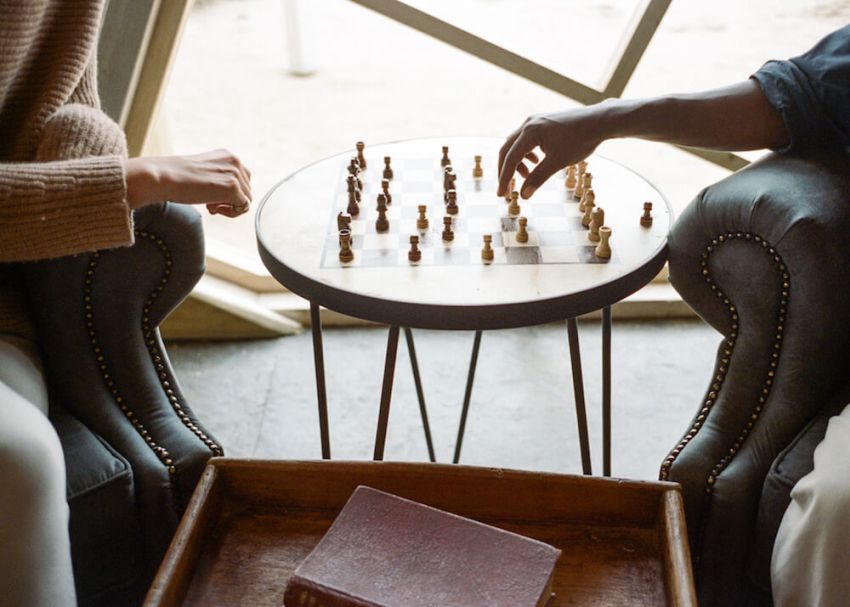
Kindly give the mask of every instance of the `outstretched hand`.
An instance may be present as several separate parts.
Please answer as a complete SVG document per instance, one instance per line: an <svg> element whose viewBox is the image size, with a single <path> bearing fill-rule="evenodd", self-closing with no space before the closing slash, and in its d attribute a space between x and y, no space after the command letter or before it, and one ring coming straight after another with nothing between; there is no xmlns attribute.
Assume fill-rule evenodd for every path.
<svg viewBox="0 0 850 607"><path fill-rule="evenodd" d="M126 160L128 202L131 209L167 200L184 204L205 204L210 214L220 214L230 217L235 217L248 211L252 199L250 181L251 173L233 153L222 149L189 156L145 157Z"/></svg>
<svg viewBox="0 0 850 607"><path fill-rule="evenodd" d="M497 194L504 197L514 172L518 172L525 180L520 193L523 199L528 199L550 177L560 169L584 159L590 155L604 138L601 134L601 121L594 107L590 107L562 112L532 116L526 119L523 124L508 137L499 152L499 178ZM526 159L531 162L532 168L525 164ZM541 154L534 153L539 148Z"/></svg>

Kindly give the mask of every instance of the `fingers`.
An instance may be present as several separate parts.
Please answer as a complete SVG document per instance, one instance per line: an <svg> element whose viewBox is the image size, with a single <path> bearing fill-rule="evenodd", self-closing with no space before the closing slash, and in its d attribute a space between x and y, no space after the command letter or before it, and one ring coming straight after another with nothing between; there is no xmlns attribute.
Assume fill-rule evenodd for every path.
<svg viewBox="0 0 850 607"><path fill-rule="evenodd" d="M497 195L503 196L513 173L507 174L503 172L504 161L507 154L522 130L522 126L509 135L505 142L500 149L498 160L498 174L499 182L497 188Z"/></svg>
<svg viewBox="0 0 850 607"><path fill-rule="evenodd" d="M521 191L521 195L523 199L527 199L531 197L538 188L550 177L561 168L557 162L553 161L551 156L546 156L528 175L524 182Z"/></svg>
<svg viewBox="0 0 850 607"><path fill-rule="evenodd" d="M220 214L230 218L235 218L245 213L250 209L249 205L236 205L228 203L208 203L206 205L208 212L212 215Z"/></svg>
<svg viewBox="0 0 850 607"><path fill-rule="evenodd" d="M497 195L504 195L507 189L511 177L518 168L522 161L538 144L532 130L524 128L513 142L502 161L499 176L499 183Z"/></svg>
<svg viewBox="0 0 850 607"><path fill-rule="evenodd" d="M521 162L516 169L520 174L523 178L526 178L530 172L529 168L526 166L525 162ZM538 156L534 152L530 152L526 154L525 158L536 164L539 162Z"/></svg>

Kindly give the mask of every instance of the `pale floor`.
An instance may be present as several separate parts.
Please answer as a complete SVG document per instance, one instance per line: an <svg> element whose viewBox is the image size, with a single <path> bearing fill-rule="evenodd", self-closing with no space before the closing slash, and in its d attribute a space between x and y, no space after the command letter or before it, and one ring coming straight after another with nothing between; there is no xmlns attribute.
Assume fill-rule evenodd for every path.
<svg viewBox="0 0 850 607"><path fill-rule="evenodd" d="M263 341L216 343L175 342L168 348L183 389L194 410L232 456L283 459L313 459L321 457L310 332L295 336ZM565 325L559 324L524 329L484 332L462 454L462 463L533 470L581 473ZM621 477L656 480L659 463L684 433L703 396L711 374L719 334L699 321L615 322L612 343L613 383L613 475ZM333 458L368 459L372 456L387 334L384 328L326 329L324 338ZM469 332L414 331L437 459L443 463L452 460L473 337ZM387 460L427 461L427 454L407 351L401 339L385 456ZM601 352L599 323L591 321L579 323L594 471L601 474Z"/></svg>

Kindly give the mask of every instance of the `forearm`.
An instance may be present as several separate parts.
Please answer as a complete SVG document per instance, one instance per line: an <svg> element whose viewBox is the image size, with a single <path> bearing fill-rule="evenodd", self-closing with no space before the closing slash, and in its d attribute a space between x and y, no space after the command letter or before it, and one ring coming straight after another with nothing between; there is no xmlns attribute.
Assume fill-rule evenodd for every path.
<svg viewBox="0 0 850 607"><path fill-rule="evenodd" d="M611 100L595 106L600 113L598 122L603 128L601 140L612 138L633 137L690 146L726 150L746 150L782 147L788 143L788 134L779 112L769 104L756 81L749 81L700 93L673 95L637 100Z"/></svg>

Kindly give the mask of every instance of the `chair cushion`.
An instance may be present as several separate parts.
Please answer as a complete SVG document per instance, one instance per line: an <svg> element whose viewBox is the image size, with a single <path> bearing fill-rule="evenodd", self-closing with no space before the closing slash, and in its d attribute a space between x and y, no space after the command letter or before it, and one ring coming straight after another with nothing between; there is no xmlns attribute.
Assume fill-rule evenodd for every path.
<svg viewBox="0 0 850 607"><path fill-rule="evenodd" d="M61 407L51 405L50 418L59 435L66 461L68 502L70 507L70 531L72 556L77 594L80 605L124 604L116 600L115 595L138 594L137 587L145 575L142 547L143 539L136 506L132 470L128 462L109 445Z"/></svg>

